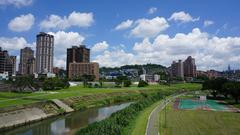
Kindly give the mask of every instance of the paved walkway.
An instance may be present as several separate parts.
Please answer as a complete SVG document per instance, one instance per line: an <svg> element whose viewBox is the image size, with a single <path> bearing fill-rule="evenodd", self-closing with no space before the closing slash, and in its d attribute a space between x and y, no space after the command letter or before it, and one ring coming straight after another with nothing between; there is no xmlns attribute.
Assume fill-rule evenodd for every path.
<svg viewBox="0 0 240 135"><path fill-rule="evenodd" d="M168 98L162 102L153 110L149 116L147 125L145 135L159 135L159 123L160 125L159 118L159 112L163 109L164 109L166 105L172 101L174 99L184 94L178 94L180 95L175 95L174 97L174 95L169 98Z"/></svg>
<svg viewBox="0 0 240 135"><path fill-rule="evenodd" d="M72 109L72 108L61 101L57 99L53 99L52 101L58 106L63 109L64 109L66 113L74 111L74 109Z"/></svg>

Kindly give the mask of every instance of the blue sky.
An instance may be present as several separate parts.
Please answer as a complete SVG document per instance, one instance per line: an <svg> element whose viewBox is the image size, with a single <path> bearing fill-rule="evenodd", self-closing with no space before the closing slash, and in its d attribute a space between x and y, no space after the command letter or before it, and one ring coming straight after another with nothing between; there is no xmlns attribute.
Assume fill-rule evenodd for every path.
<svg viewBox="0 0 240 135"><path fill-rule="evenodd" d="M92 61L100 62L100 66L119 66L127 64L134 64L155 63L169 66L173 60L184 59L189 55L195 56L198 69L203 70L215 69L222 70L226 69L229 63L235 69L240 67L239 61L240 59L240 21L239 8L240 2L237 0L200 0L183 1L175 0L113 0L80 0L76 1L72 0L0 0L0 46L8 50L14 55L19 55L19 49L29 45L35 50L35 38L37 33L41 31L47 32L55 36L55 58L54 60L55 66L65 67L66 49L74 45L81 44L85 44L92 49L91 56Z"/></svg>

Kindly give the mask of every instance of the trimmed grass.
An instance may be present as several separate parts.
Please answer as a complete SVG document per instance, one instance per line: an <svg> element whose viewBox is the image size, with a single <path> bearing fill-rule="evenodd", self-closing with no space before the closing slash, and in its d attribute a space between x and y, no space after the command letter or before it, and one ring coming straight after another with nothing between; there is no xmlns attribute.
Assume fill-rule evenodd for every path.
<svg viewBox="0 0 240 135"><path fill-rule="evenodd" d="M160 100L149 107L145 109L139 113L135 120L130 123L130 126L129 126L125 129L123 134L126 135L145 135L146 128L148 120L148 118L153 109L163 101L161 100Z"/></svg>
<svg viewBox="0 0 240 135"><path fill-rule="evenodd" d="M167 120L166 129L164 126L165 119L164 115L164 111L160 111L160 129L161 135L194 135L198 134L205 135L239 135L240 131L240 125L239 127L240 119L240 114L238 113L222 112L208 111L196 110L198 111L184 110L173 110L172 105L168 105L167 108Z"/></svg>
<svg viewBox="0 0 240 135"><path fill-rule="evenodd" d="M154 91L163 91L176 90L183 89L192 90L201 89L201 85L199 84L195 84L186 83L182 84L174 84L170 86L162 85L149 85L148 87L144 87L140 88L136 86L127 87L121 88L83 88L83 86L77 86L55 91L48 91L29 93L24 93L4 92L0 92L0 108L11 106L15 106L19 105L28 104L36 102L39 102L52 99L63 99L73 97L103 93L123 92L130 91L147 91L145 92Z"/></svg>

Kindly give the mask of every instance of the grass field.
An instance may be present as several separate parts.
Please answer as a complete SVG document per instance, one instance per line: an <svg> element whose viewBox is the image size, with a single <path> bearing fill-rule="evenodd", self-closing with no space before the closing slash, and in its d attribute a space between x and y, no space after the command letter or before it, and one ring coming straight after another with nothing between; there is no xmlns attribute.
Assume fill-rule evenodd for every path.
<svg viewBox="0 0 240 135"><path fill-rule="evenodd" d="M160 111L160 131L161 135L239 135L240 131L240 125L239 127L240 119L240 113L220 112L213 111L189 110L173 110L172 105L172 104L167 106L167 111L166 128L165 125L165 115L164 111Z"/></svg>
<svg viewBox="0 0 240 135"><path fill-rule="evenodd" d="M151 85L147 87L140 88L136 86L133 86L125 88L83 88L83 86L79 86L71 87L67 89L64 89L56 91L48 91L29 93L22 93L4 92L0 92L0 108L25 104L28 104L41 101L45 101L51 99L61 99L73 97L77 96L92 95L90 94L107 93L120 92L129 91L156 91L154 90L161 91L177 90L182 89L193 90L200 89L202 85L196 84L192 84L187 83L183 84L174 84L170 86L162 85Z"/></svg>
<svg viewBox="0 0 240 135"><path fill-rule="evenodd" d="M163 100L159 101L150 106L144 110L140 112L136 119L130 123L130 127L129 125L125 130L123 134L126 135L145 135L146 128L148 120L148 118L153 109L162 102L162 101Z"/></svg>

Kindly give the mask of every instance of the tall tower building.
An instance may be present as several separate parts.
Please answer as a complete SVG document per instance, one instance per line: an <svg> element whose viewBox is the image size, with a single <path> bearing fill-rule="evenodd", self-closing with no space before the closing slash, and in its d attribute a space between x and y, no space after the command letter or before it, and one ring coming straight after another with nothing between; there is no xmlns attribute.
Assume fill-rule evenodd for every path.
<svg viewBox="0 0 240 135"><path fill-rule="evenodd" d="M29 61L32 59L34 59L34 52L30 47L26 47L20 50L20 57L19 70L19 74L26 75L26 74L30 74L28 71ZM34 67L33 71L35 69Z"/></svg>
<svg viewBox="0 0 240 135"><path fill-rule="evenodd" d="M54 48L54 36L43 32L41 32L37 35L36 50L36 72L39 73L48 73L48 72L52 73L53 71L53 66Z"/></svg>
<svg viewBox="0 0 240 135"><path fill-rule="evenodd" d="M182 61L180 59L178 62L174 61L173 62L171 65L171 69L172 75L173 77L177 77L184 78L184 65Z"/></svg>
<svg viewBox="0 0 240 135"><path fill-rule="evenodd" d="M9 72L7 73L11 76L16 74L16 56L9 56L8 51L4 50L2 50L1 46L0 48L0 73Z"/></svg>
<svg viewBox="0 0 240 135"><path fill-rule="evenodd" d="M86 46L84 45L80 45L79 47L77 46L72 46L72 48L68 48L67 51L67 64L66 62L67 70L67 75L68 77L69 65L71 63L89 63L90 61L90 49L86 48Z"/></svg>
<svg viewBox="0 0 240 135"><path fill-rule="evenodd" d="M196 68L195 59L190 56L184 61L184 76L187 77L196 77Z"/></svg>

